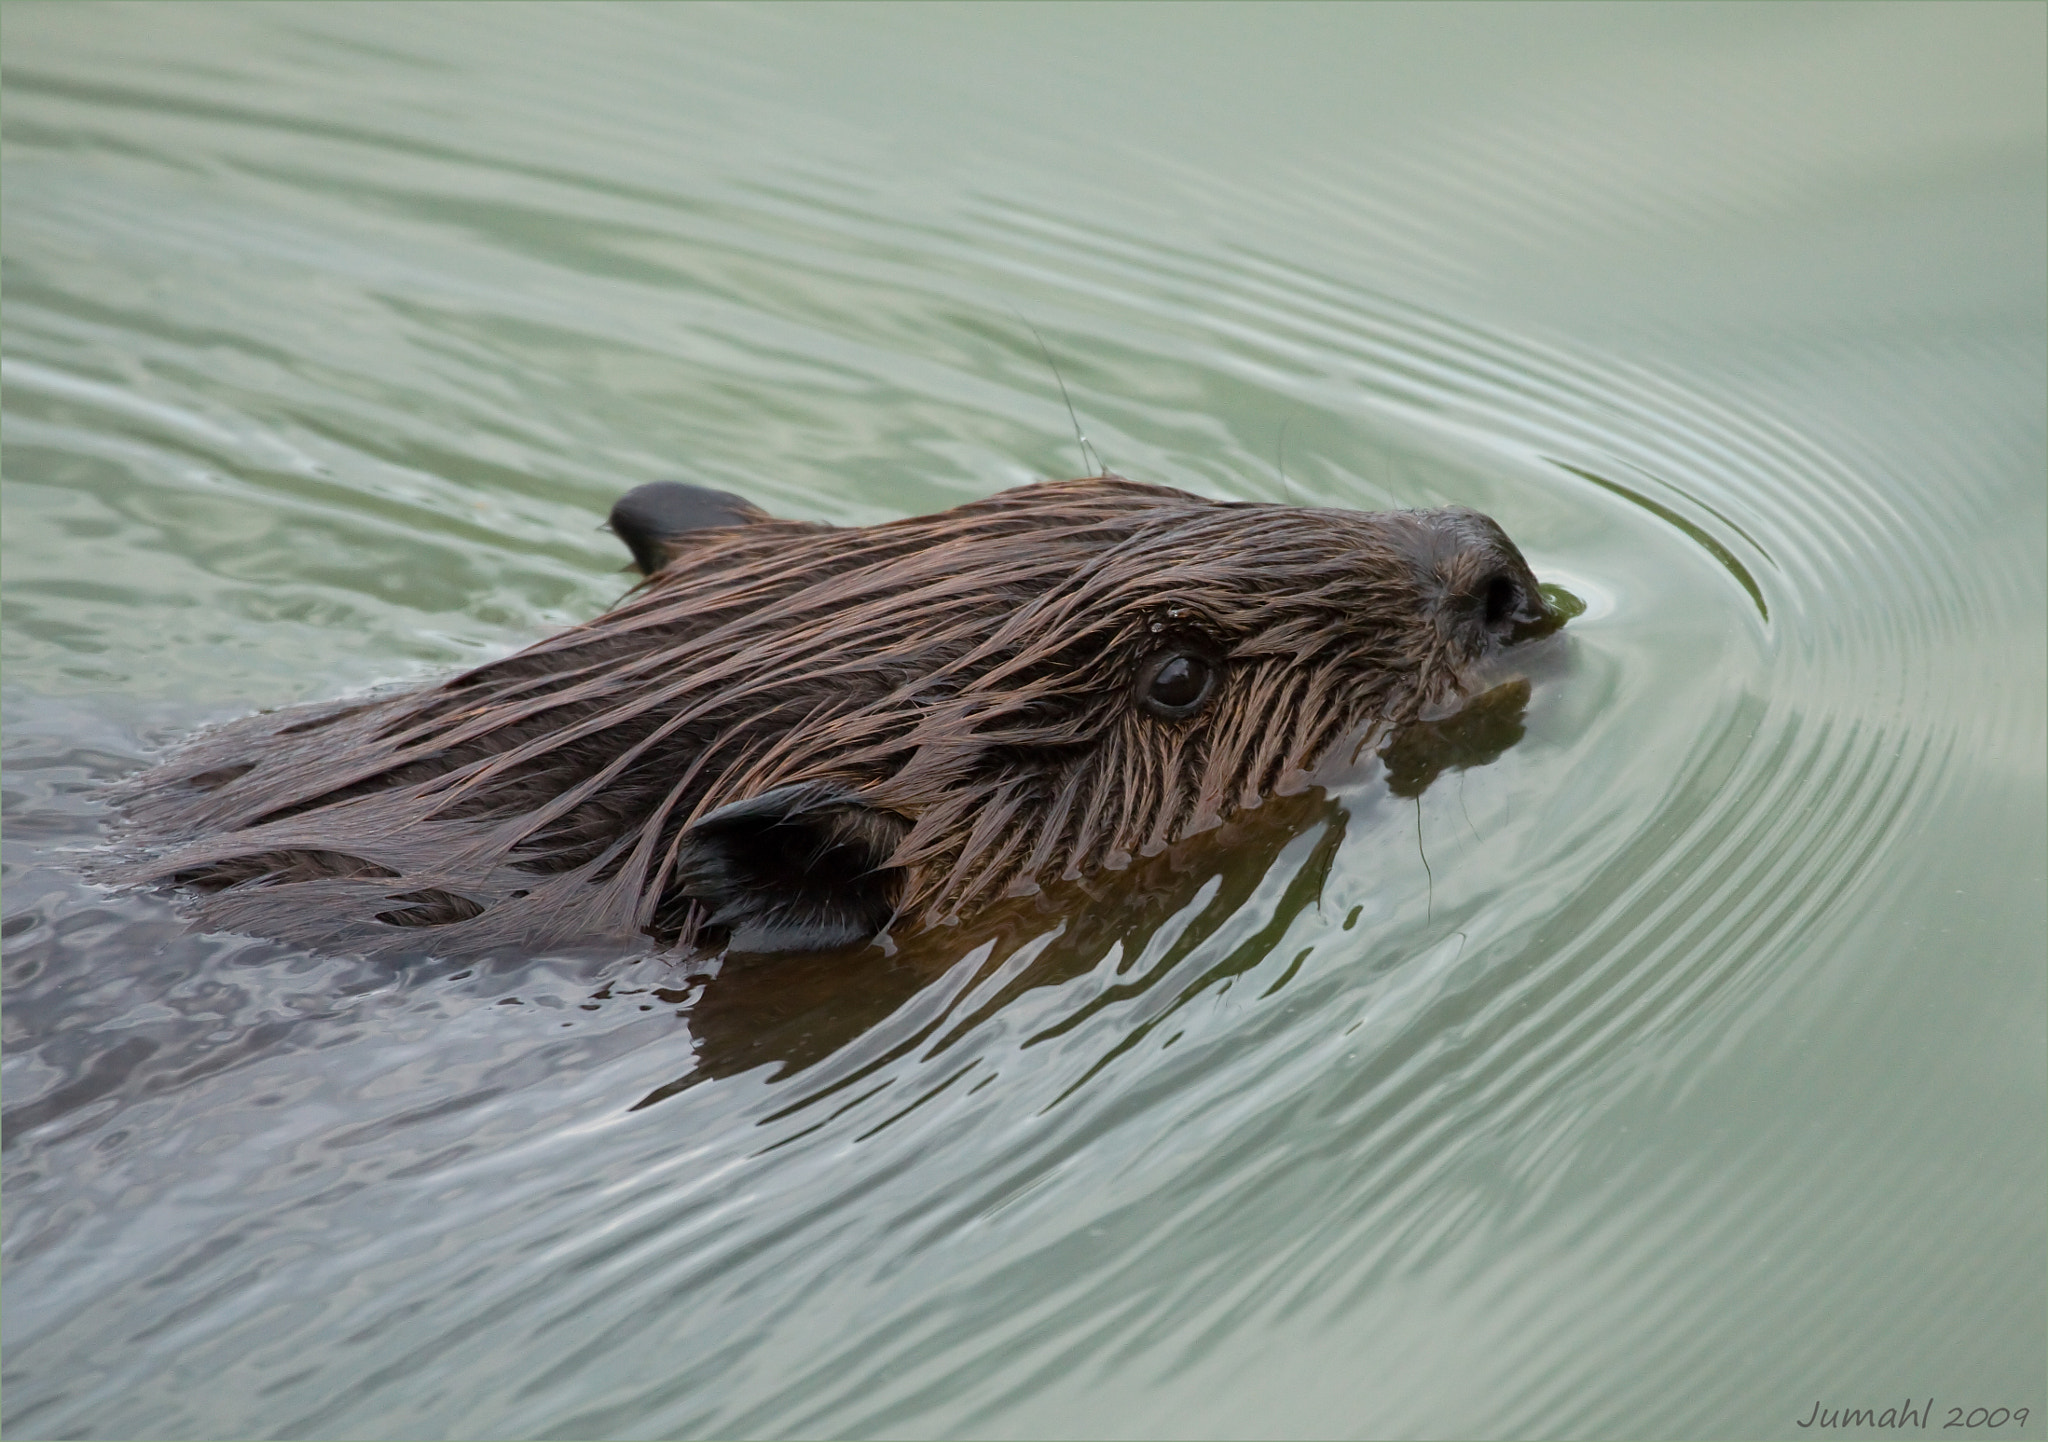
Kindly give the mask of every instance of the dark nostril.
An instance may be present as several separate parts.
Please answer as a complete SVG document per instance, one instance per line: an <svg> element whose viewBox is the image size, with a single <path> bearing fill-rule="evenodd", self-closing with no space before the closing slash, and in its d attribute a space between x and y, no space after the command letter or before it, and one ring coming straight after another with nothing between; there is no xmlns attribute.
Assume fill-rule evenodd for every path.
<svg viewBox="0 0 2048 1442"><path fill-rule="evenodd" d="M1496 626L1508 620L1518 607L1519 598L1518 588L1510 578L1502 574L1497 574L1487 582L1484 594L1484 612L1486 625Z"/></svg>

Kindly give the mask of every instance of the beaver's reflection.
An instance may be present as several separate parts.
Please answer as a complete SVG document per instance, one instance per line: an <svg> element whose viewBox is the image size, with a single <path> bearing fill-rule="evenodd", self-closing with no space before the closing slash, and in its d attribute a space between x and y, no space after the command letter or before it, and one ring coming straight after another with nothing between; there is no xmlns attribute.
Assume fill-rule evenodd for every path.
<svg viewBox="0 0 2048 1442"><path fill-rule="evenodd" d="M1390 792L1405 798L1419 797L1445 770L1460 770L1489 764L1523 738L1525 712L1532 691L1528 679L1518 677L1480 694L1453 715L1436 721L1416 723L1397 734L1380 752Z"/></svg>
<svg viewBox="0 0 2048 1442"><path fill-rule="evenodd" d="M1058 1027L1064 1031L1098 1009L1144 991L1245 905L1289 843L1320 827L1320 833L1263 927L1186 988L1191 996L1260 963L1300 911L1318 901L1349 817L1344 807L1317 787L1273 798L1229 823L1131 865L983 910L967 925L911 935L891 955L874 945L848 951L790 956L728 955L716 973L655 994L680 1006L696 1045L692 1070L645 1096L634 1109L650 1105L698 1083L779 1062L778 1080L808 1070L870 1031L957 966L974 966L976 975L948 988L955 998L1055 929L1059 934L968 1017L951 1019L946 1008L863 1067L864 1071L922 1043L943 1024L962 1031L1028 990L1062 984L1094 968L1116 946L1126 958L1142 955L1160 927L1181 913L1213 878L1215 893L1143 975L1132 974ZM1405 728L1379 751L1391 792L1416 798L1444 772L1488 764L1521 739L1530 683L1518 677L1477 697L1453 716Z"/></svg>

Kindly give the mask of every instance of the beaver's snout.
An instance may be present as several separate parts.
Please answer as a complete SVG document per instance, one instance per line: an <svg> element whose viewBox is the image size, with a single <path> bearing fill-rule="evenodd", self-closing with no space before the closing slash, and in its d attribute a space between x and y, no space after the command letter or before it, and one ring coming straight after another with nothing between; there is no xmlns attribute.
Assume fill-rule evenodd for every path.
<svg viewBox="0 0 2048 1442"><path fill-rule="evenodd" d="M1525 559L1497 523L1483 514L1460 506L1393 514L1397 548L1411 565L1419 594L1441 637L1474 658L1492 648L1547 633L1560 623Z"/></svg>

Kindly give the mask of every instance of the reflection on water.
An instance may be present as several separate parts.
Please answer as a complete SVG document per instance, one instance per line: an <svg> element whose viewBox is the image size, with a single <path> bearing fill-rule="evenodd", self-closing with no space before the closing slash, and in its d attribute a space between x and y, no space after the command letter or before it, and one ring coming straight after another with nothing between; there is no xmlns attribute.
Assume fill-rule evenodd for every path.
<svg viewBox="0 0 2048 1442"><path fill-rule="evenodd" d="M775 1080L808 1070L921 1000L915 1025L898 1025L888 1043L866 1047L859 1070L837 1069L828 1086L806 1085L806 1103L857 1080L865 1072L915 1047L932 1057L1027 990L1058 987L1108 964L1117 978L1086 1005L1018 1044L1026 1047L1070 1031L1105 1006L1142 997L1251 900L1285 844L1310 827L1318 832L1312 848L1255 932L1195 977L1179 977L1180 994L1148 1002L1147 1019L1131 1029L1126 1042L1134 1045L1190 998L1257 965L1304 907L1315 905L1343 830L1342 811L1318 790L1276 799L1230 823L1113 873L992 908L959 927L907 938L888 955L879 947L823 957L731 957L692 994L655 993L681 1002L697 1052L692 1072L643 1098L643 1106L700 1081L742 1073L767 1061L780 1063ZM1125 972L1140 956L1150 961L1142 971ZM1153 944L1170 921L1174 934Z"/></svg>
<svg viewBox="0 0 2048 1442"><path fill-rule="evenodd" d="M2048 173L2040 7L1253 9L6 7L4 17L5 793L5 1428L16 1436L1352 1435L1793 1435L1811 1407L1910 1393L2044 1414L2044 698ZM1222 498L1487 510L1583 612L1462 709L1390 739L1346 771L1120 873L851 956L682 963L656 952L367 961L188 931L165 899L84 882L78 858L107 841L104 789L208 722L474 665L605 608L627 584L596 517L631 485L676 476L836 523L928 512L1075 466L1074 436L1036 326L1090 442L1117 471Z"/></svg>
<svg viewBox="0 0 2048 1442"><path fill-rule="evenodd" d="M1446 770L1488 765L1524 736L1523 717L1531 695L1528 680L1519 678L1496 686L1477 696L1449 717L1415 724L1389 740L1380 754L1386 766L1388 789L1397 796L1417 798Z"/></svg>
<svg viewBox="0 0 2048 1442"><path fill-rule="evenodd" d="M1264 963L1302 909L1319 906L1346 823L1342 804L1318 786L1266 800L1264 805L1121 870L1060 884L1033 897L1004 902L958 926L844 953L799 957L734 957L650 993L687 1017L696 1052L693 1069L636 1104L645 1106L699 1082L779 1062L776 1080L804 1072L914 1005L920 1020L866 1051L860 1068L806 1091L806 1104L914 1047L931 1057L1028 990L1059 987L1107 966L1116 979L1070 1014L1018 1043L1027 1047L1067 1033L1110 1004L1137 1000L1168 976L1177 979L1173 995L1153 998L1118 1047L1134 1046L1186 1004ZM1494 687L1444 719L1408 726L1382 747L1386 788L1399 797L1417 798L1445 771L1487 765L1521 739L1530 683L1519 678ZM1256 930L1199 970L1182 975L1177 968L1254 899L1286 847L1307 835L1313 839L1277 894L1264 898ZM1306 955L1295 957L1262 995L1277 993L1297 972Z"/></svg>

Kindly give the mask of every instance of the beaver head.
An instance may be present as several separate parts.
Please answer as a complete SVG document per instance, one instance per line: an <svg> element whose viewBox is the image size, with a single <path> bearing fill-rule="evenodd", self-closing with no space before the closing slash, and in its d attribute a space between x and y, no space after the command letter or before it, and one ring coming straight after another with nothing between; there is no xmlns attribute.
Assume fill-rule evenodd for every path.
<svg viewBox="0 0 2048 1442"><path fill-rule="evenodd" d="M202 925L356 949L535 947L591 936L651 934L667 943L762 951L831 949L867 940L900 919L930 925L1055 879L1118 868L1255 805L1348 737L1356 744L1456 697L1475 662L1558 621L1517 549L1490 519L1464 508L1370 513L1217 501L1109 475L1019 488L937 514L852 529L775 519L734 496L666 483L633 491L612 514L647 579L610 612L523 651L427 688L344 705L259 716L220 730L130 786L127 810L154 854L127 874L197 887Z"/></svg>

